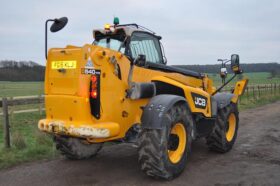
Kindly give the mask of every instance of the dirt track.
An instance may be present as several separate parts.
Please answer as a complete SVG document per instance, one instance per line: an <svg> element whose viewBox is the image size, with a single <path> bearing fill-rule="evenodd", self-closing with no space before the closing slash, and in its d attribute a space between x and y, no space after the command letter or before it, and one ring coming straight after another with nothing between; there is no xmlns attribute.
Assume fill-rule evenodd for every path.
<svg viewBox="0 0 280 186"><path fill-rule="evenodd" d="M194 142L190 159L186 168L182 175L173 181L169 182L154 180L145 176L139 169L137 162L137 153L135 148L125 144L108 147L105 147L96 158L83 161L70 161L62 158L57 160L38 162L26 164L0 171L0 185L22 185L26 186L31 185L126 185L280 185L280 101L275 103L240 113L240 127L237 142L232 150L226 154L217 154L208 151L203 140Z"/></svg>

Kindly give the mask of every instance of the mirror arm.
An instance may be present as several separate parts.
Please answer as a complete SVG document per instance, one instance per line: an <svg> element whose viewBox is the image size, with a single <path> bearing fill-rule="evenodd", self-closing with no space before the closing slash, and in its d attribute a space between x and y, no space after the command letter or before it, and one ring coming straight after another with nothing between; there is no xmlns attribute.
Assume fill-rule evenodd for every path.
<svg viewBox="0 0 280 186"><path fill-rule="evenodd" d="M46 19L45 26L45 57L47 61L47 51L48 53L47 49L48 51L47 42L47 32L48 32L47 28L48 22L52 21L56 21L53 19L48 19L47 21Z"/></svg>
<svg viewBox="0 0 280 186"><path fill-rule="evenodd" d="M229 62L231 62L231 60L228 60L223 63L226 64Z"/></svg>
<svg viewBox="0 0 280 186"><path fill-rule="evenodd" d="M237 74L234 74L231 78L220 87L213 93L212 92L212 96L216 94L218 92L223 88L236 77Z"/></svg>

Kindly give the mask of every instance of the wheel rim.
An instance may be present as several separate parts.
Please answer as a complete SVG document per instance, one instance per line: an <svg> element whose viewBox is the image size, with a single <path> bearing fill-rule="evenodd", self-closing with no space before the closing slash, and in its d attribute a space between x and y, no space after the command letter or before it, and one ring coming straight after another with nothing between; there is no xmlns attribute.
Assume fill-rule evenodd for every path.
<svg viewBox="0 0 280 186"><path fill-rule="evenodd" d="M233 138L235 134L236 126L236 118L234 113L231 113L229 116L228 121L228 125L226 133L226 138L228 142L232 141Z"/></svg>
<svg viewBox="0 0 280 186"><path fill-rule="evenodd" d="M168 156L170 160L172 163L176 163L180 161L182 157L185 150L187 139L186 131L184 125L180 123L177 123L172 127L171 132L172 135L176 135L178 139L177 142L178 143L175 149L168 149ZM170 137L169 140L171 140Z"/></svg>

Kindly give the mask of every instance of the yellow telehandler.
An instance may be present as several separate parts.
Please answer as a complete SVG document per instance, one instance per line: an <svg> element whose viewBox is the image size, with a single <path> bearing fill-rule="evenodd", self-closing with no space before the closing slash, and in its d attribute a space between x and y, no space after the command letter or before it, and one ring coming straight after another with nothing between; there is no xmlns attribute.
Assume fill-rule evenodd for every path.
<svg viewBox="0 0 280 186"><path fill-rule="evenodd" d="M223 153L228 152L233 146L237 136L239 119L237 106L238 98L242 95L247 84L247 79L241 80L237 82L232 92L221 92L222 88L230 82L238 74L242 73L239 63L239 55L233 54L230 60L224 60L221 75L225 79L226 72L225 65L229 61L234 75L228 80L223 82L222 86L216 90L211 79L205 74L171 66L168 66L161 41L161 37L145 27L135 24L119 24L119 20L115 17L113 25L106 24L104 29L98 29L93 31L94 42L80 47L69 45L64 48L51 48L48 52L47 45L47 34L48 22L53 22L50 31L56 32L62 29L69 20L65 17L58 19L50 19L46 21L46 49L45 96L46 118L38 121L39 130L52 134L58 150L69 159L83 159L93 157L102 147L103 143L115 141L135 143L138 148L139 163L142 170L148 175L152 177L170 180L178 176L183 170L189 157L192 141L199 138L205 138L209 149L215 151Z"/></svg>

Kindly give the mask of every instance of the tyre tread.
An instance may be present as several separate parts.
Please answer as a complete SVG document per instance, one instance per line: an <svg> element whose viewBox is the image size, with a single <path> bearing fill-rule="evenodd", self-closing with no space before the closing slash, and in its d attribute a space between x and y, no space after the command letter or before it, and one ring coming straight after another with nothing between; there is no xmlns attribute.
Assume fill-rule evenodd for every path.
<svg viewBox="0 0 280 186"><path fill-rule="evenodd" d="M68 137L58 136L54 136L54 141L56 144L56 149L64 156L69 159L73 160L77 160L86 159L90 158L94 156L100 151L102 147L102 143L98 144L83 144L80 140L80 139Z"/></svg>
<svg viewBox="0 0 280 186"><path fill-rule="evenodd" d="M218 110L218 115L216 121L215 126L212 133L207 137L206 138L206 143L209 149L216 152L223 153L227 152L232 149L232 147L236 139L236 136L238 128L238 122L239 122L237 106L236 104L231 103L231 104L223 108ZM227 142L225 135L225 121L227 121L227 119L230 113L235 113L236 119L237 124L236 122L237 127L236 129L236 133L232 141L231 142Z"/></svg>

